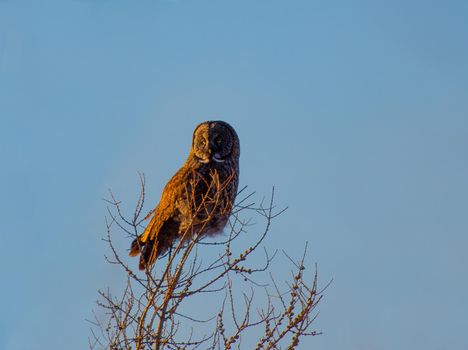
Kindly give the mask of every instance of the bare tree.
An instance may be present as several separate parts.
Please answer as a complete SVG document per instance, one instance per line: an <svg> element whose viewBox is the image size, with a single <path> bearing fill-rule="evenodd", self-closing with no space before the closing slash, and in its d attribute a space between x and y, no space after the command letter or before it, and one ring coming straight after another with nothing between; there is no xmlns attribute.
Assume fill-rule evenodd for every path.
<svg viewBox="0 0 468 350"><path fill-rule="evenodd" d="M133 269L134 260L127 262L126 253L119 252L114 243L114 230L134 239L142 228L143 221L147 218L142 215L145 199L145 177L140 175L141 190L133 213L128 216L124 214L121 202L111 192L106 220L107 232L105 239L112 253L105 257L109 264L117 265L127 279L125 287L118 293L100 290L97 304L100 312L94 312L89 343L90 349L130 350L157 349L296 349L301 339L318 333L310 328L316 316L315 309L323 295L317 286L317 269L310 275L306 275L305 260L307 245L301 258L296 262L283 252L285 258L291 263L291 274L286 282L280 284L271 272L272 261L276 254L269 254L266 249L261 247L268 235L273 220L285 211L276 209L274 203L274 188L268 201L263 200L257 205L251 201L254 193L247 193L246 188L241 190L231 216L228 233L208 239L188 230L174 246L152 266L141 272ZM203 200L199 210L213 209L219 199L212 196ZM252 219L262 220L260 232L252 223ZM262 253L262 264L258 267L258 255ZM255 235L248 231L258 231Z"/></svg>

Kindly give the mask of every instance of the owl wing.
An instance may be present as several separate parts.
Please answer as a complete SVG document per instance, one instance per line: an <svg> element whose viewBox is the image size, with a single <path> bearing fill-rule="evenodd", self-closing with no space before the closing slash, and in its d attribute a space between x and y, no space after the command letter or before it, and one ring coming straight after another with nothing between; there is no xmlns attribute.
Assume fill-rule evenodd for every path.
<svg viewBox="0 0 468 350"><path fill-rule="evenodd" d="M164 188L160 202L151 214L152 216L151 220L141 235L132 242L129 256L135 256L141 253L140 260L140 269L143 270L154 262L158 256L166 251L178 237L180 222L177 204L184 195L186 187L185 185L187 178L191 176L191 172L182 167L171 179Z"/></svg>

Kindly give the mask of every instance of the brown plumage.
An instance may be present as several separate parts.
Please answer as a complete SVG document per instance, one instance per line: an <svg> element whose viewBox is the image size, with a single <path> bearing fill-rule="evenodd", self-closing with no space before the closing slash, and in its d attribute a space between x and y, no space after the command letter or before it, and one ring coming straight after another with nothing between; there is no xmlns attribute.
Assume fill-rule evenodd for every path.
<svg viewBox="0 0 468 350"><path fill-rule="evenodd" d="M174 175L164 188L160 202L153 211L151 220L142 234L132 242L130 256L140 255L139 269L143 270L150 267L160 255L164 253L179 239L187 240L197 235L197 237L216 234L223 230L231 213L238 186L240 146L238 136L233 128L224 121L207 121L197 126L193 134L192 145L187 160L180 170Z"/></svg>

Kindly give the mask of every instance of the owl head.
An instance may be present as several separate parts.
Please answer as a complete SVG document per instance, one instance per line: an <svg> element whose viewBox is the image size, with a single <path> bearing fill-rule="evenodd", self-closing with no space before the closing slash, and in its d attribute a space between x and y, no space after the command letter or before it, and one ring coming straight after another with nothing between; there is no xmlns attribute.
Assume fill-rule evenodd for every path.
<svg viewBox="0 0 468 350"><path fill-rule="evenodd" d="M198 125L194 131L192 145L192 152L199 162L204 163L214 162L217 163L224 163L227 159L238 158L239 156L239 139L234 129L227 123L223 121L207 121Z"/></svg>

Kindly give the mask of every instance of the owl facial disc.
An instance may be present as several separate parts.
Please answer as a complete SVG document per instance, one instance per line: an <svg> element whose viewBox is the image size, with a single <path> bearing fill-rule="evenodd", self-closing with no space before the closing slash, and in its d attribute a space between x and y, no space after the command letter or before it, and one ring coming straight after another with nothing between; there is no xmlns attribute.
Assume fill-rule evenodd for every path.
<svg viewBox="0 0 468 350"><path fill-rule="evenodd" d="M237 135L233 128L228 124L222 121L207 121L197 126L193 135L191 152L198 162L204 164L208 164L211 162L215 164L223 163L231 157L238 157L239 143ZM231 154L234 150L235 154Z"/></svg>

